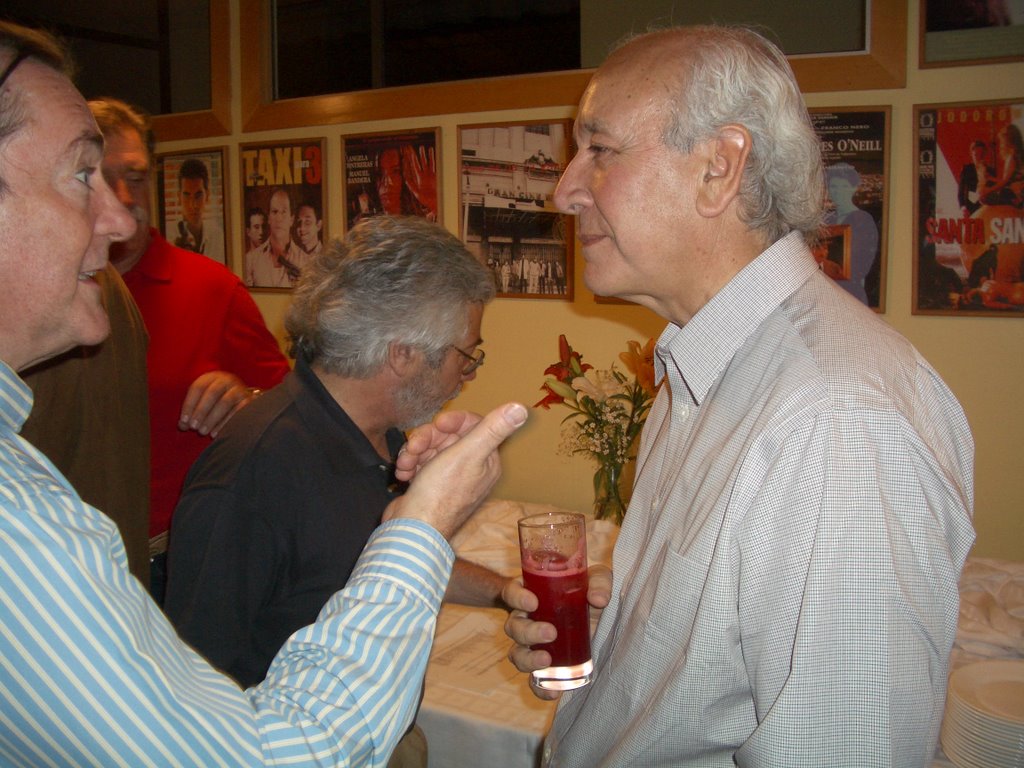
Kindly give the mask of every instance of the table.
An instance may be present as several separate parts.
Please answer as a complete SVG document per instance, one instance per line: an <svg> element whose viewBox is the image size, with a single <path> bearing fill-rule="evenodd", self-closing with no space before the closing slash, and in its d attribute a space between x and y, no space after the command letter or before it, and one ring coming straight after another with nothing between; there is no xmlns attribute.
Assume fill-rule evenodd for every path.
<svg viewBox="0 0 1024 768"><path fill-rule="evenodd" d="M534 768L538 762L541 743L554 715L555 703L538 699L529 691L526 675L517 671L506 656L513 642L503 633L507 611L446 604L442 607L426 677L425 692L416 722L428 737L428 768L456 768L486 766L493 768ZM451 543L459 556L485 565L507 576L520 575L516 520L530 514L566 510L547 505L491 500L467 523ZM587 520L589 562L610 564L618 527L611 522Z"/></svg>
<svg viewBox="0 0 1024 768"><path fill-rule="evenodd" d="M965 664L986 659L1011 659L1024 657L1024 563L984 558L969 558L959 581L960 605L957 634L950 658L950 673ZM956 768L955 764L946 757L939 746L932 768Z"/></svg>
<svg viewBox="0 0 1024 768"><path fill-rule="evenodd" d="M503 632L506 611L446 604L442 609L426 677L424 696L417 722L427 735L429 768L536 768L541 744L554 715L555 703L538 700L529 690L526 679L506 658L511 642ZM1024 657L1024 564L990 559L969 558L960 581L961 606L957 636L951 656L951 671L968 662L984 659ZM457 554L508 575L520 575L516 520L528 514L560 510L552 506L493 500L484 505L452 541ZM591 563L610 563L618 527L606 521L588 521L588 552ZM932 768L955 768L938 747Z"/></svg>

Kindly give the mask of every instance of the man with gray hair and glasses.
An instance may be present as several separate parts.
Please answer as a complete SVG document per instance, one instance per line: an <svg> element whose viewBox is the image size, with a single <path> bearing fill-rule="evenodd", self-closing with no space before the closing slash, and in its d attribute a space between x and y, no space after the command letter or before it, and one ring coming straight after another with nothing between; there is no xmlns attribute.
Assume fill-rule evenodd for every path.
<svg viewBox="0 0 1024 768"><path fill-rule="evenodd" d="M500 471L496 449L527 417L522 404L507 404L480 419L464 413L442 413L431 429L414 431L399 474L406 480L419 469L407 492L390 503L383 523L371 536L346 587L327 599L315 622L284 645L262 684L244 691L183 642L139 581L130 575L118 527L100 511L83 502L61 473L18 433L33 405L31 392L17 372L79 345L100 344L111 329L94 276L107 265L110 244L130 238L137 225L102 176L103 139L86 103L68 77L63 52L49 36L0 21L0 273L0 509L0 764L7 766L61 766L384 765L415 712L438 611L453 560L449 539L492 487Z"/></svg>
<svg viewBox="0 0 1024 768"><path fill-rule="evenodd" d="M428 421L472 379L483 360L481 322L485 305L496 293L491 273L446 229L421 218L379 216L359 222L342 242L332 243L306 265L285 322L297 365L284 382L238 413L192 467L174 516L169 547L169 579L165 610L186 641L244 686L262 681L277 649L293 631L311 622L329 595L346 584L362 549L390 501L403 491L391 470L407 429ZM496 605L505 578L487 569L458 560L448 598L475 605Z"/></svg>
<svg viewBox="0 0 1024 768"><path fill-rule="evenodd" d="M950 390L910 343L818 269L810 249L823 218L824 184L819 145L790 66L779 48L749 29L693 26L639 36L617 49L595 73L582 97L575 125L576 152L553 196L560 210L576 215L589 289L644 305L669 321L654 352L656 374L662 385L641 437L634 492L613 556L614 579L592 578L591 603L606 606L594 636L594 682L563 697L545 745L545 763L552 766L922 766L931 762L942 718L948 661L958 618L958 577L972 542L973 443L966 417ZM550 655L527 646L552 640L555 627L526 618L537 598L515 582L506 591L514 662L524 671L548 666Z"/></svg>

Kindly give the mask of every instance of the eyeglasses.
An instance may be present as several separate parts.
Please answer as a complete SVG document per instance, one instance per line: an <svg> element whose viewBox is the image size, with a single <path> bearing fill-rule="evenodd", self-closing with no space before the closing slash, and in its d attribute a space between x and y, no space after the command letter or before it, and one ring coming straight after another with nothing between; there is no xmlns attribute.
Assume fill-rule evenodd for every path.
<svg viewBox="0 0 1024 768"><path fill-rule="evenodd" d="M482 349L477 349L475 354L471 355L451 343L449 347L455 350L470 362L464 365L461 375L466 376L476 371L479 367L483 365L485 358L485 351Z"/></svg>

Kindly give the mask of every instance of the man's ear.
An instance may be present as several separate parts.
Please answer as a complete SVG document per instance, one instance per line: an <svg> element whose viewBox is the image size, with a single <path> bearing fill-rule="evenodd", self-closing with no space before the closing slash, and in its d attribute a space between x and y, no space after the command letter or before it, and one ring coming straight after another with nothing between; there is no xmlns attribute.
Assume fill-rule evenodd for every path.
<svg viewBox="0 0 1024 768"><path fill-rule="evenodd" d="M698 214L712 219L723 213L738 196L748 156L750 152L752 140L748 131L745 127L737 125L728 125L721 128L716 137L708 142L707 165L698 190L696 201Z"/></svg>
<svg viewBox="0 0 1024 768"><path fill-rule="evenodd" d="M388 347L388 364L394 373L401 378L405 377L408 373L414 369L417 359L421 355L420 351L413 346L396 342L391 342Z"/></svg>

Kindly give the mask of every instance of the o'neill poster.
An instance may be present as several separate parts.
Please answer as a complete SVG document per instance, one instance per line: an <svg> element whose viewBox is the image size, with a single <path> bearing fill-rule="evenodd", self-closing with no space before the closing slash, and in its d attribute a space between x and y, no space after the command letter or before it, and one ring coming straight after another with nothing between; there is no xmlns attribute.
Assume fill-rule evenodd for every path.
<svg viewBox="0 0 1024 768"><path fill-rule="evenodd" d="M890 108L886 107L858 107L854 108L820 108L811 110L812 122L821 142L828 194L826 224L833 227L844 227L846 236L843 240L848 254L843 271L835 272L829 269L828 259L821 262L825 271L844 289L867 306L884 312L886 265L887 188Z"/></svg>
<svg viewBox="0 0 1024 768"><path fill-rule="evenodd" d="M950 314L1024 317L1024 111L1024 102L989 102L980 103L915 106L917 175L916 214L917 231L913 310L915 314Z"/></svg>

